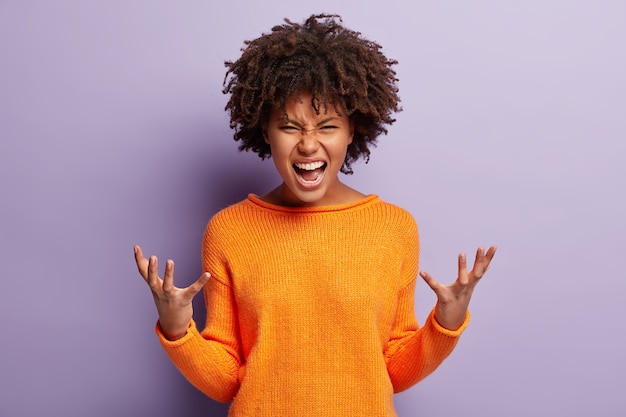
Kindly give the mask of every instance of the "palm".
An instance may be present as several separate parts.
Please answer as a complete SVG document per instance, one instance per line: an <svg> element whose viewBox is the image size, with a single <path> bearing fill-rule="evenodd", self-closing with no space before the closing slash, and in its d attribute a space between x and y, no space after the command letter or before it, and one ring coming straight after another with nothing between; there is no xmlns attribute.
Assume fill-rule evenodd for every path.
<svg viewBox="0 0 626 417"><path fill-rule="evenodd" d="M135 246L135 258L139 272L150 288L159 316L159 324L166 337L173 340L181 337L185 334L193 315L192 299L203 287L211 275L205 272L197 281L185 288L179 288L174 285L174 263L171 259L166 262L165 272L162 280L158 274L158 259L152 255L148 260L144 257L140 247Z"/></svg>
<svg viewBox="0 0 626 417"><path fill-rule="evenodd" d="M435 293L437 297L437 304L435 308L435 317L439 323L444 327L453 330L458 329L464 321L474 288L487 271L496 251L496 246L491 246L485 254L483 247L477 249L475 261L472 270L468 272L465 254L461 253L458 258L458 277L451 285L442 285L425 271L419 273L425 281Z"/></svg>

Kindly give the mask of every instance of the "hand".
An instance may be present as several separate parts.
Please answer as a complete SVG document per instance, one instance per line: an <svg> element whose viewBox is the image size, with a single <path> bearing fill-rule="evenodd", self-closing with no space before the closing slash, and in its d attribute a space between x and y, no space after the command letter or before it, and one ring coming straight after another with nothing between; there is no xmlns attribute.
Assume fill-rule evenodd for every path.
<svg viewBox="0 0 626 417"><path fill-rule="evenodd" d="M458 277L454 283L450 285L443 285L438 282L425 271L421 271L420 275L435 293L437 297L437 303L435 307L435 318L440 325L450 330L457 330L463 323L465 319L467 310L474 288L488 269L489 265L495 254L496 250L496 246L491 246L485 254L482 247L478 248L473 268L469 273L467 272L466 257L464 253L459 254L458 259Z"/></svg>
<svg viewBox="0 0 626 417"><path fill-rule="evenodd" d="M151 289L154 300L159 316L159 323L164 336L170 340L177 340L185 335L193 315L192 300L196 294L200 292L210 277L210 273L206 272L190 286L181 289L174 286L174 264L173 260L167 260L163 280L158 275L158 260L156 256L151 256L149 260L144 257L140 246L134 246L135 259L139 272Z"/></svg>

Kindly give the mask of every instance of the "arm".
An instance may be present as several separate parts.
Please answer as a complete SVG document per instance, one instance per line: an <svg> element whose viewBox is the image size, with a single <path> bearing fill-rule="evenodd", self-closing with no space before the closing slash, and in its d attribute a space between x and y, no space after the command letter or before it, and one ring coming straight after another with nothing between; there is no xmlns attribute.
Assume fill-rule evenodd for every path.
<svg viewBox="0 0 626 417"><path fill-rule="evenodd" d="M491 247L485 255L483 248L478 249L474 268L468 274L464 254L459 255L459 276L453 284L446 286L439 283L426 272L419 273L438 296L437 304L421 329L417 324L413 309L413 299L415 287L415 279L399 291L397 312L390 341L385 352L388 371L396 392L406 389L432 373L454 349L459 337L469 322L469 313L467 309L474 287L488 269L489 264L495 253L495 247Z"/></svg>
<svg viewBox="0 0 626 417"><path fill-rule="evenodd" d="M406 390L432 373L449 355L455 347L462 332L469 322L469 313L460 328L455 331L451 331L441 326L434 317L434 312L430 313L422 327L418 325L414 311L414 294L416 283L415 279L399 291L397 312L390 340L385 351L385 356L388 372L395 392Z"/></svg>
<svg viewBox="0 0 626 417"><path fill-rule="evenodd" d="M140 273L151 289L159 316L156 331L163 348L175 365L188 380L201 391L213 399L224 402L232 400L239 387L238 374L240 364L237 346L236 328L232 326L234 305L230 288L212 278L207 271L195 282L187 288L178 288L173 285L174 265L171 260L167 260L163 280L158 275L158 266L156 257L144 258L141 249L135 246L135 257ZM205 297L207 301L207 327L201 335L198 331L192 318L193 314L192 299L205 286Z"/></svg>

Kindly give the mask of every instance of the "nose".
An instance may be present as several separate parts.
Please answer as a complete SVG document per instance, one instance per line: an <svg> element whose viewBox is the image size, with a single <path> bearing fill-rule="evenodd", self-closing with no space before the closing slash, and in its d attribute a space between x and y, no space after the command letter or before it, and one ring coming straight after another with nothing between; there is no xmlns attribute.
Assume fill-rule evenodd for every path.
<svg viewBox="0 0 626 417"><path fill-rule="evenodd" d="M298 149L301 153L306 155L310 155L316 152L319 146L319 143L317 138L316 129L307 130L302 128L302 132L300 136L300 140L298 144Z"/></svg>

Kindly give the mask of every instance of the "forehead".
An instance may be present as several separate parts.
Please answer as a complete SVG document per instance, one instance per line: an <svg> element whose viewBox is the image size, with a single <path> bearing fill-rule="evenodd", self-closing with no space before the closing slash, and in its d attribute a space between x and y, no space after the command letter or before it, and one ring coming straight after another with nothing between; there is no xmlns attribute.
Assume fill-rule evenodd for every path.
<svg viewBox="0 0 626 417"><path fill-rule="evenodd" d="M272 111L270 115L270 119L286 120L284 119L297 121L304 120L318 120L331 118L335 119L338 118L342 119L347 118L341 106L335 105L331 99L326 100L315 98L309 93L303 93L299 95L293 95L288 98L282 108L277 108Z"/></svg>

